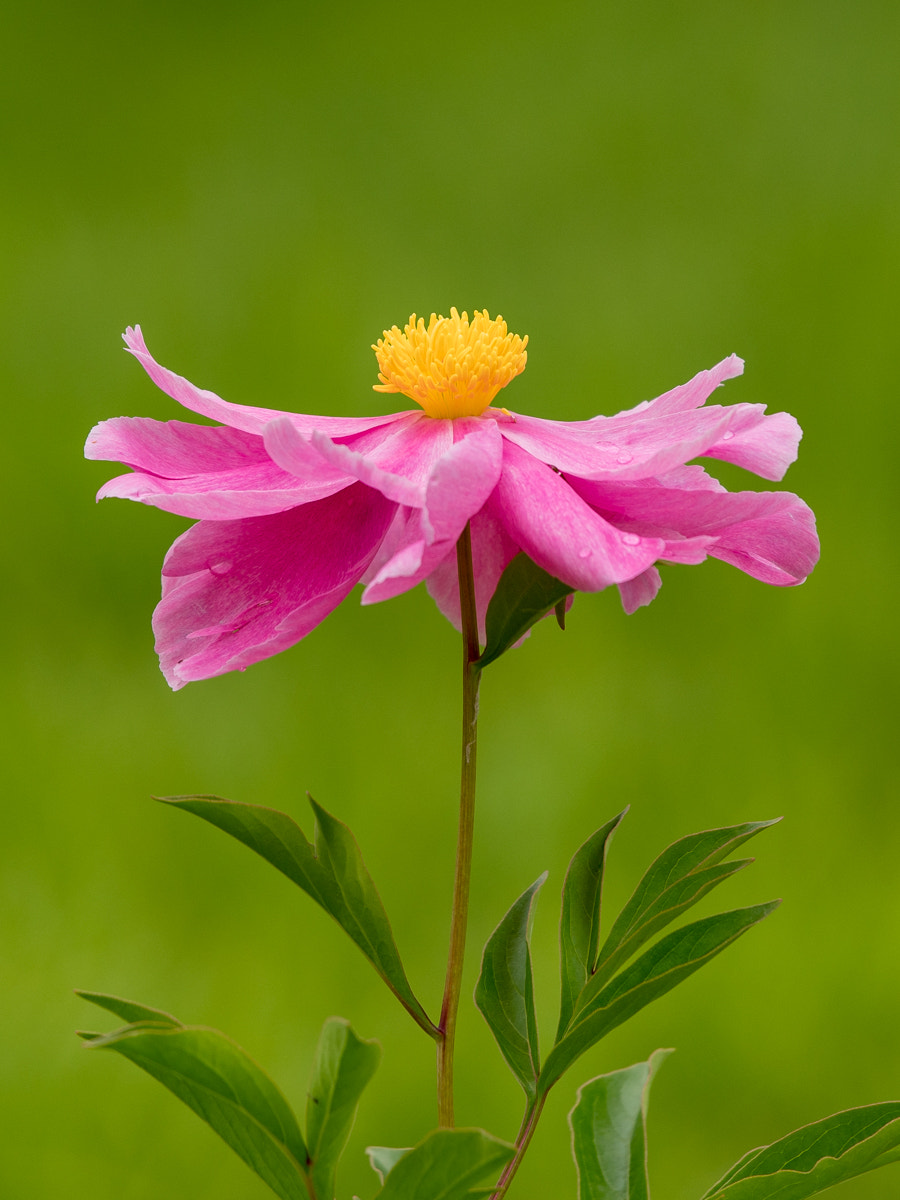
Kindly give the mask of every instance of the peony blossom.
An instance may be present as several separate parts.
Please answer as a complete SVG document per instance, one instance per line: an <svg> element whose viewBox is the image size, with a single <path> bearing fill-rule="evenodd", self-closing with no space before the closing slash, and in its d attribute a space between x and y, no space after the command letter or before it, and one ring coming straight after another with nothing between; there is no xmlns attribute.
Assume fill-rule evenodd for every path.
<svg viewBox="0 0 900 1200"><path fill-rule="evenodd" d="M785 587L803 582L818 558L813 512L797 496L783 492L730 492L692 460L702 456L731 462L769 480L780 480L796 455L801 432L794 418L756 404L704 405L715 389L744 370L734 355L665 394L615 416L568 422L540 419L491 406L496 396L526 366L526 343L485 311L469 319L451 308L451 318L411 319L403 331L393 326L376 345L381 391L405 393L421 407L382 416L351 418L308 416L229 403L160 366L148 352L139 327L128 328L123 340L156 385L185 408L220 423L214 426L127 416L104 421L87 438L86 457L122 461L132 470L104 484L97 496L130 498L197 520L170 548L162 568L162 598L152 619L162 671L172 687L245 667L289 647L310 632L361 581L363 604L388 599L424 581L443 614L459 626L459 604L455 546L467 523L471 525L477 608L482 629L488 603L506 565L520 551L573 589L593 593L616 584L628 614L653 600L661 584L658 562L697 564L712 555L767 583Z"/></svg>

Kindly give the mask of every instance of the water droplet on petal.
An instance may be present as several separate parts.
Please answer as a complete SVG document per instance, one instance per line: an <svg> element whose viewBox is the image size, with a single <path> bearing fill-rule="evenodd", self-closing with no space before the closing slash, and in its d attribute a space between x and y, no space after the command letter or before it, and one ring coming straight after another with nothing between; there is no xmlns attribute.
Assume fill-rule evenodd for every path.
<svg viewBox="0 0 900 1200"><path fill-rule="evenodd" d="M233 566L233 562L226 560L209 565L209 570L213 575L218 577L223 576L230 572Z"/></svg>
<svg viewBox="0 0 900 1200"><path fill-rule="evenodd" d="M724 433L721 440L730 440L734 438L734 433L729 430Z"/></svg>
<svg viewBox="0 0 900 1200"><path fill-rule="evenodd" d="M627 533L622 536L623 543L630 546L636 546L641 543L641 539L637 534Z"/></svg>
<svg viewBox="0 0 900 1200"><path fill-rule="evenodd" d="M633 461L633 455L627 452L623 452L618 455L616 460L618 464L625 465Z"/></svg>
<svg viewBox="0 0 900 1200"><path fill-rule="evenodd" d="M589 548L583 548L578 551L578 557L581 559L586 559L590 557L593 551Z"/></svg>

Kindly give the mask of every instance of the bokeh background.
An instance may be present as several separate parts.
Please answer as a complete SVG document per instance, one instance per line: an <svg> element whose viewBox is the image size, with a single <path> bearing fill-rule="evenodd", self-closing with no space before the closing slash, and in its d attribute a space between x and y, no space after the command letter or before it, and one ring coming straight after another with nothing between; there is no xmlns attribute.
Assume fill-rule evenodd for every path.
<svg viewBox="0 0 900 1200"><path fill-rule="evenodd" d="M900 274L900 9L890 0L722 0L461 7L170 0L137 7L42 0L9 6L3 19L0 350L4 385L4 792L2 824L0 1194L13 1200L263 1199L266 1188L170 1094L117 1057L84 1052L72 1032L104 1021L71 994L74 987L116 992L225 1030L265 1066L301 1109L317 1029L334 1012L383 1042L384 1062L364 1101L339 1183L342 1198L375 1193L363 1146L411 1144L432 1121L433 1051L349 942L308 899L241 847L192 818L151 803L150 795L203 791L288 809L310 830L304 789L353 827L384 897L410 976L432 1011L440 1001L455 830L459 645L422 590L366 610L352 597L300 646L251 670L170 693L157 669L149 626L163 553L185 521L93 494L115 467L80 460L86 432L106 416L182 416L120 347L123 327L138 321L161 362L233 401L328 414L383 412L370 343L411 312L486 307L530 337L528 369L508 399L519 410L570 420L633 406L737 351L748 367L719 397L793 411L806 435L787 481L819 514L823 561L801 589L773 590L718 562L669 570L655 604L626 618L614 593L578 598L564 636L549 623L488 673L483 689L480 793L467 996L483 942L509 903L546 867L550 872L533 935L544 1040L555 1027L557 896L570 854L603 820L632 804L610 858L608 905L621 904L648 860L673 838L703 827L784 815L753 847L760 861L714 897L724 907L784 896L776 916L587 1056L556 1090L511 1198L575 1198L565 1118L580 1081L675 1045L654 1089L650 1171L657 1200L694 1200L740 1153L841 1107L900 1097L900 818L896 772L897 279ZM521 1101L480 1018L466 999L458 1067L460 1121L514 1137ZM842 1188L846 1200L896 1195L895 1167ZM736 469L715 468L730 487L767 487Z"/></svg>

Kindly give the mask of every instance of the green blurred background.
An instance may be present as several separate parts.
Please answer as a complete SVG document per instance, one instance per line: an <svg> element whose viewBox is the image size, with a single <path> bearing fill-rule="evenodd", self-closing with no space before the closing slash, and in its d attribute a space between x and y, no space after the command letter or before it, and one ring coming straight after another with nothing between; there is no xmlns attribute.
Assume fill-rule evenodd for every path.
<svg viewBox="0 0 900 1200"><path fill-rule="evenodd" d="M782 910L721 958L592 1052L557 1089L511 1198L575 1198L565 1117L580 1081L675 1045L656 1085L651 1117L651 1170L656 1200L694 1200L741 1152L841 1107L900 1097L900 829L892 732L896 724L897 296L900 250L898 146L900 11L893 0L519 4L481 7L210 3L76 4L12 4L3 19L2 368L5 385L5 774L0 951L3 960L0 1194L13 1200L92 1196L92 1200L263 1200L265 1187L163 1089L112 1055L86 1055L72 1031L99 1021L71 989L111 990L229 1032L301 1107L317 1028L335 1012L384 1044L384 1064L365 1099L339 1183L343 1198L375 1192L363 1146L411 1144L433 1118L433 1051L352 946L313 904L248 852L194 819L150 803L149 795L203 791L289 809L309 828L304 789L353 827L384 897L412 980L434 1012L442 983L456 816L458 640L422 590L365 610L352 597L299 647L247 671L170 693L157 669L149 626L163 553L186 521L92 495L115 467L80 460L86 432L106 416L183 416L121 349L121 330L138 321L159 361L233 401L336 415L383 412L370 343L410 312L486 307L530 339L528 369L508 399L519 410L568 420L633 406L737 351L748 368L720 397L794 412L806 436L787 481L819 514L823 562L801 590L773 590L718 562L667 571L658 601L627 619L614 593L578 598L565 636L547 624L485 678L468 998L482 943L511 900L546 867L551 872L534 931L544 1041L555 1026L557 892L575 846L626 802L634 807L612 850L608 902L621 903L647 861L673 838L701 827L785 815L755 846L760 862L715 896L724 908L783 895ZM514 1137L521 1099L478 1015L466 999L458 1067L458 1118ZM891 1170L843 1187L847 1199L897 1195ZM729 487L768 486L725 467Z"/></svg>

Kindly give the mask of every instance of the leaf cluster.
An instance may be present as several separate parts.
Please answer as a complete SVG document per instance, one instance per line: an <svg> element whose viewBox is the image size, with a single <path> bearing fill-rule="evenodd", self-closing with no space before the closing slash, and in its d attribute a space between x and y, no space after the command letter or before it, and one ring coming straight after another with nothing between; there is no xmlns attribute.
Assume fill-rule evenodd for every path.
<svg viewBox="0 0 900 1200"><path fill-rule="evenodd" d="M664 851L651 865L600 945L600 920L603 879L610 840L624 817L624 811L596 831L573 856L563 885L560 930L560 1013L554 1044L544 1064L540 1062L530 954L530 926L535 898L544 876L521 895L497 927L487 944L475 1001L485 1017L510 1068L524 1089L527 1103L532 1107L579 1057L619 1025L690 976L773 910L777 901L720 913L691 923L665 935L635 959L637 952L653 937L751 860L724 861L739 845L774 822L759 822L706 831L683 838Z"/></svg>
<svg viewBox="0 0 900 1200"><path fill-rule="evenodd" d="M361 1095L377 1067L382 1053L377 1042L358 1038L347 1021L332 1017L325 1023L317 1046L307 1098L305 1136L296 1115L274 1082L240 1047L215 1029L184 1025L170 1014L113 996L80 991L82 997L128 1022L125 1026L107 1034L81 1033L89 1047L111 1050L127 1058L165 1086L206 1122L281 1200L334 1200L336 1168L352 1129ZM512 1157L513 1147L477 1129L435 1130L412 1149L370 1148L370 1158L382 1181L376 1200L466 1200L478 1194L477 1185L496 1174Z"/></svg>

